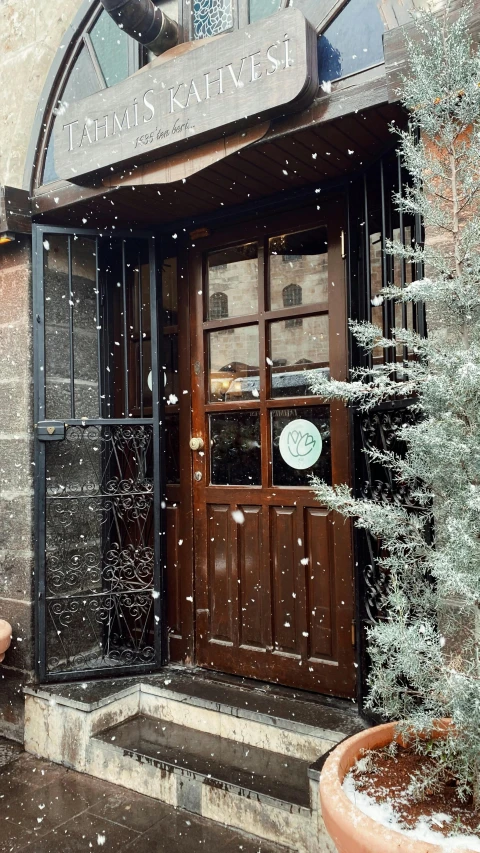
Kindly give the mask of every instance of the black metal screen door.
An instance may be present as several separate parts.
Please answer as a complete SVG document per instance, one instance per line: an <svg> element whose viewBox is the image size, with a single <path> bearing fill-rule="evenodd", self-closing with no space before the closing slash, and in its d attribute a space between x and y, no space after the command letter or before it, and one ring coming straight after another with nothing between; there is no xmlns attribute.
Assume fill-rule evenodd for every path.
<svg viewBox="0 0 480 853"><path fill-rule="evenodd" d="M34 277L36 476L36 646L37 674L42 681L85 677L86 673L106 675L150 670L162 663L162 520L160 470L161 447L158 378L158 292L154 237L143 234L107 237L94 232L34 226Z"/></svg>

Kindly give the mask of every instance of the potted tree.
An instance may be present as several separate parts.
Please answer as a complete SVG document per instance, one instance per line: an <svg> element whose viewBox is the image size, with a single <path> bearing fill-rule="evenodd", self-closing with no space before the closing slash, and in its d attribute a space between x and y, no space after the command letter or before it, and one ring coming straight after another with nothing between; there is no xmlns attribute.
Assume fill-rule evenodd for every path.
<svg viewBox="0 0 480 853"><path fill-rule="evenodd" d="M313 392L329 399L342 399L365 410L402 396L412 398L419 418L399 430L407 450L403 459L388 451L372 453L411 494L410 507L383 501L355 499L347 485L333 488L318 480L312 482L320 502L365 529L382 543L379 565L388 578L384 611L389 615L368 629L370 668L368 707L387 722L345 741L330 754L323 769L320 786L323 815L327 829L341 853L424 853L443 850L480 850L480 581L480 56L469 35L470 7L438 18L431 11L415 15L415 35L408 40L409 71L399 95L410 116L407 129L399 134L400 151L413 182L405 197L395 200L399 208L423 217L426 244L411 247L390 243L385 249L404 261L421 263L425 276L400 290L391 284L382 293L382 299L425 303L429 337L422 338L411 330L397 329L388 340L377 327L367 323L352 324L352 334L366 350L408 351L413 357L398 362L356 370L349 384L315 377Z"/></svg>

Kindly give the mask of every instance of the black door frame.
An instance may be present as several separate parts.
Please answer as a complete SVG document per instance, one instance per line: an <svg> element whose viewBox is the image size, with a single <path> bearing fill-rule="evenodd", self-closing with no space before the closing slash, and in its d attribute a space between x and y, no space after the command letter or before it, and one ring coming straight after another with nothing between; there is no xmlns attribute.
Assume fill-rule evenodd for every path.
<svg viewBox="0 0 480 853"><path fill-rule="evenodd" d="M106 233L98 230L33 224L32 244L34 383L34 418L35 430L34 453L34 538L35 564L34 583L35 605L35 674L39 682L68 681L88 677L115 677L153 671L165 664L167 653L165 609L165 568L164 477L162 420L161 339L159 332L159 319L161 315L161 290L160 241L152 232L138 231ZM65 431L64 420L54 421L45 419L45 317L43 243L48 235L73 235L96 238L97 302L99 307L98 245L102 238L143 239L148 241L150 277L152 393L152 418L126 418L68 419L68 426L97 426L101 427L143 425L151 426L153 445L153 526L154 546L152 595L153 599L153 618L154 654L147 663L79 668L50 673L48 669L47 646L46 523L46 445L50 438L48 428L57 427ZM99 354L103 345L100 329L97 334ZM72 327L68 346L73 347ZM101 381L101 369L99 361L98 372Z"/></svg>

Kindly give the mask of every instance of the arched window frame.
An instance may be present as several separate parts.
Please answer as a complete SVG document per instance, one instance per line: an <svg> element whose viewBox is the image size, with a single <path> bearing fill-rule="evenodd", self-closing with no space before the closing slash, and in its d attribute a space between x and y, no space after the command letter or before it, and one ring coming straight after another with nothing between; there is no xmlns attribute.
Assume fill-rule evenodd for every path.
<svg viewBox="0 0 480 853"><path fill-rule="evenodd" d="M210 295L209 300L209 319L214 320L219 320L228 318L229 315L228 310L228 295L224 292L218 291Z"/></svg>
<svg viewBox="0 0 480 853"><path fill-rule="evenodd" d="M282 288L282 299L284 308L290 308L300 306L303 304L303 294L302 287L295 283L291 283ZM285 320L285 329L296 328L302 326L302 318L289 318Z"/></svg>
<svg viewBox="0 0 480 853"><path fill-rule="evenodd" d="M58 51L44 87L40 103L46 103L43 114L34 126L27 160L24 184L32 192L43 186L48 186L51 190L58 184L64 185L65 181L57 181L46 184L42 183L48 146L56 115L56 110L81 51L85 49L89 55L99 82L99 91L108 87L107 86L90 37L90 33L104 10L100 0L95 0L94 4L85 0L62 41L63 48ZM128 77L136 72L147 59L145 49L132 39L128 40Z"/></svg>

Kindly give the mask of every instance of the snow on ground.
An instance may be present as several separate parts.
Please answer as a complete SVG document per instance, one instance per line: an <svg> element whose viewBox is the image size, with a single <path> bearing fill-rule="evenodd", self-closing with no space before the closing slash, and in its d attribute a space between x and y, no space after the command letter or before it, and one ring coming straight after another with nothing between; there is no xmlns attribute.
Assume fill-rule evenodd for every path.
<svg viewBox="0 0 480 853"><path fill-rule="evenodd" d="M476 835L460 835L456 834L447 837L432 827L441 826L452 819L446 814L437 814L429 818L421 818L413 829L407 829L400 822L395 810L394 802L387 798L381 803L377 802L365 792L357 790L351 771L345 778L343 784L343 789L347 797L360 811L388 829L396 831L416 840L436 844L446 853L453 851L480 851L480 837Z"/></svg>

